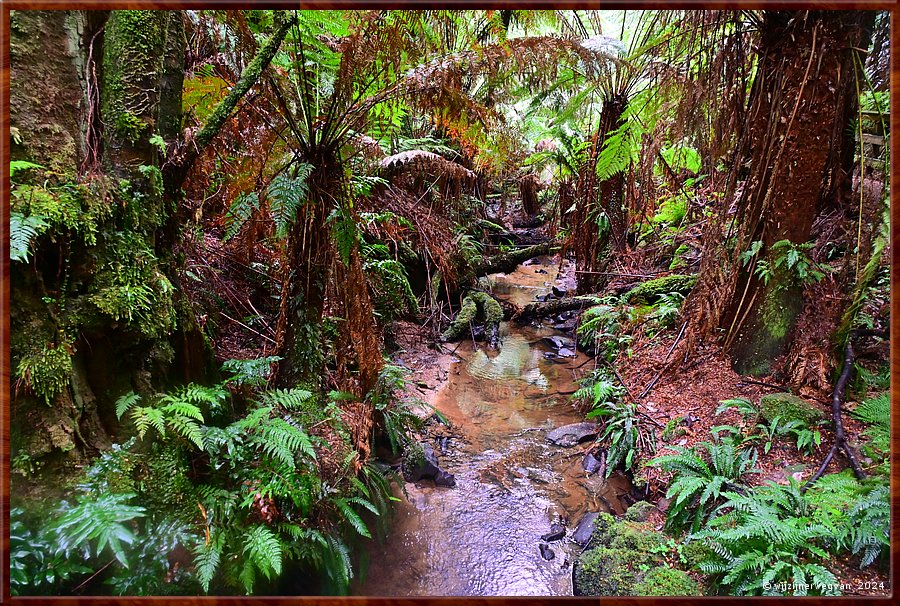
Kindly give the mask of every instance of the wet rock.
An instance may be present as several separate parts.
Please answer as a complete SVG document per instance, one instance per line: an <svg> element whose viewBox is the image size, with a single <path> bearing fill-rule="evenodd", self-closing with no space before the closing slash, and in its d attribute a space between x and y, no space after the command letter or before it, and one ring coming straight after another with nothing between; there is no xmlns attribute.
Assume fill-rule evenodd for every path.
<svg viewBox="0 0 900 606"><path fill-rule="evenodd" d="M594 529L594 523L600 513L597 512L586 512L579 522L572 536L573 540L577 543L582 546L586 545L592 534Z"/></svg>
<svg viewBox="0 0 900 606"><path fill-rule="evenodd" d="M566 534L566 530L565 526L561 524L556 523L551 525L551 531L541 536L541 540L547 542L557 541L563 538Z"/></svg>
<svg viewBox="0 0 900 606"><path fill-rule="evenodd" d="M544 343L556 350L567 349L575 349L575 343L573 339L561 336L549 336L542 339Z"/></svg>
<svg viewBox="0 0 900 606"><path fill-rule="evenodd" d="M455 477L440 468L434 449L429 444L415 443L405 449L401 467L404 479L408 482L414 482L424 479L432 479L439 486L455 486Z"/></svg>
<svg viewBox="0 0 900 606"><path fill-rule="evenodd" d="M592 452L588 452L583 459L582 462L583 469L589 474L593 474L597 472L603 465L602 461L595 457Z"/></svg>
<svg viewBox="0 0 900 606"><path fill-rule="evenodd" d="M574 350L567 348L562 348L558 351L557 356L561 358L571 358L576 356L576 352Z"/></svg>
<svg viewBox="0 0 900 606"><path fill-rule="evenodd" d="M443 470L441 470L434 476L434 482L436 486L453 487L456 485L455 479L454 475Z"/></svg>
<svg viewBox="0 0 900 606"><path fill-rule="evenodd" d="M544 560L552 560L555 558L555 554L553 550L545 543L539 544L539 548L541 555Z"/></svg>
<svg viewBox="0 0 900 606"><path fill-rule="evenodd" d="M557 297L560 298L564 297L567 293L568 292L566 289L560 288L556 286L552 286L552 294Z"/></svg>
<svg viewBox="0 0 900 606"><path fill-rule="evenodd" d="M563 447L571 447L589 438L595 437L599 430L599 425L587 422L564 425L551 431L547 435L546 439L552 444Z"/></svg>

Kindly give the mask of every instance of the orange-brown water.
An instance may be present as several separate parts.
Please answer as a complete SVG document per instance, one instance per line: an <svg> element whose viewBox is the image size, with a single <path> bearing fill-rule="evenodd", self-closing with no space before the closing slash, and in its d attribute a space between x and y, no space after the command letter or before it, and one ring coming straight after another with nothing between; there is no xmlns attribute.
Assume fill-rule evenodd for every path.
<svg viewBox="0 0 900 606"><path fill-rule="evenodd" d="M549 328L520 327L502 323L500 352L488 351L482 344L462 343L456 352L460 359L450 368L450 378L437 395L433 405L449 419L459 439L452 439L445 453L435 447L442 467L456 475L456 488L435 487L430 481L406 485L407 493L396 506L386 541L369 547L366 577L354 587L356 595L436 596L571 595L571 564L581 548L568 539L550 544L556 556L550 561L542 559L538 545L554 520L567 520L570 533L585 511L623 511L619 497L630 489L627 479L615 475L608 480L583 472L581 447L559 448L545 441L547 430L581 420L581 415L568 403L568 394L576 389L575 380L589 370L592 363L582 354L562 362L544 357L549 348L541 337L562 334ZM521 266L512 274L491 276L488 284L495 293L522 306L547 291L557 278L557 268L546 258L540 265Z"/></svg>

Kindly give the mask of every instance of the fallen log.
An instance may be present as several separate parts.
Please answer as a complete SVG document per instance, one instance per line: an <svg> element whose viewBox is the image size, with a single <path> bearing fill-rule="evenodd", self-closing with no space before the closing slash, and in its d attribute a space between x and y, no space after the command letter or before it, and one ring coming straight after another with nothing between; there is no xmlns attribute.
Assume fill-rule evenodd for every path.
<svg viewBox="0 0 900 606"><path fill-rule="evenodd" d="M521 311L512 318L516 323L521 325L529 323L536 319L543 318L568 311L583 309L597 304L596 298L590 295L586 295L541 302L537 302L526 305Z"/></svg>
<svg viewBox="0 0 900 606"><path fill-rule="evenodd" d="M500 272L506 273L514 270L520 264L527 260L538 256L545 255L556 250L551 243L548 242L515 250L485 259L475 267L475 272L476 276L480 276Z"/></svg>

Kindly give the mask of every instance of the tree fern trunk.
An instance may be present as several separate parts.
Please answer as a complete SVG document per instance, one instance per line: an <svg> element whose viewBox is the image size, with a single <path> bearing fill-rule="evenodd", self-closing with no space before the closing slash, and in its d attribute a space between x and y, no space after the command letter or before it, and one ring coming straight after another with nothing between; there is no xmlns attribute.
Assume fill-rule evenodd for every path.
<svg viewBox="0 0 900 606"><path fill-rule="evenodd" d="M764 17L757 81L749 108L750 173L738 202L738 250L746 250L754 240L763 242L763 260L775 266L769 247L782 239L799 244L809 240L820 197L837 195L844 184L833 176L848 140L834 135L847 129L847 112L839 110L854 84L854 71L847 68L849 58L864 38L859 12L835 11L784 12L767 10ZM737 372L758 375L769 374L774 359L784 352L799 313L803 310L802 285L789 271L776 270L766 285L754 272L756 258L740 270L730 304L720 321L727 334L726 342Z"/></svg>

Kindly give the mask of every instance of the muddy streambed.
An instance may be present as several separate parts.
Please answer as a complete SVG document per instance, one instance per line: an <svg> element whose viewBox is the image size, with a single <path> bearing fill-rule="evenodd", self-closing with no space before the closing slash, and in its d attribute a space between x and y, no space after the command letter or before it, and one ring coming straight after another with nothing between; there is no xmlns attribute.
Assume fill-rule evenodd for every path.
<svg viewBox="0 0 900 606"><path fill-rule="evenodd" d="M581 446L561 448L546 441L548 430L583 420L567 400L576 387L575 382L593 363L581 353L569 358L552 358L553 345L543 338L564 335L550 326L524 327L502 323L500 351L488 350L484 344L460 343L447 380L434 397L433 404L452 424L444 437L431 436L441 466L457 477L454 488L437 487L430 481L408 484L392 516L386 540L369 546L363 580L353 588L356 595L435 596L497 596L572 595L571 565L582 548L570 539L575 526L586 511L624 511L625 504L619 499L631 488L624 477L589 475L582 468ZM537 263L522 265L514 272L489 277L486 284L495 294L521 306L569 281L550 259L539 259ZM567 525L567 537L548 544L554 558L546 560L539 549L541 535L548 533L552 523L561 521Z"/></svg>

